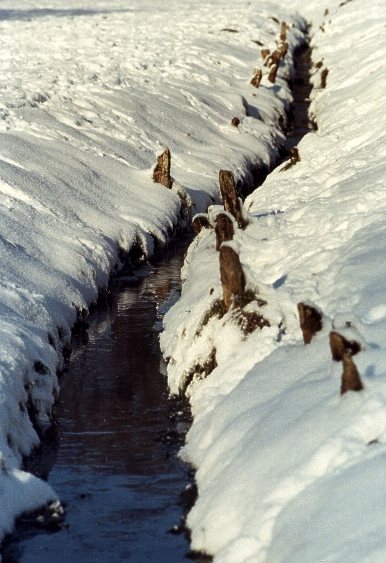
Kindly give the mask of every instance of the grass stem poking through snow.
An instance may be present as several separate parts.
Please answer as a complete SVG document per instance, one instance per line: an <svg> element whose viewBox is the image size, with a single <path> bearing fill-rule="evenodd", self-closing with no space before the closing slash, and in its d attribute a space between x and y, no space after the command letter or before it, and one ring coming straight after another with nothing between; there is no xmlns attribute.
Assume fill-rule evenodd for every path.
<svg viewBox="0 0 386 563"><path fill-rule="evenodd" d="M166 146L163 152L157 156L157 162L154 168L153 173L153 178L154 182L159 183L170 189L172 186L173 181L170 175L171 163L171 154L169 148Z"/></svg>
<svg viewBox="0 0 386 563"><path fill-rule="evenodd" d="M232 220L227 215L223 213L219 213L216 218L215 221L216 245L216 250L219 251L222 243L233 239L234 232L234 228Z"/></svg>
<svg viewBox="0 0 386 563"><path fill-rule="evenodd" d="M234 177L232 171L220 170L219 175L219 179L220 189L223 200L224 207L225 211L229 212L236 220L239 227L243 229L247 226L247 223L243 217L242 214L240 201L237 196Z"/></svg>
<svg viewBox="0 0 386 563"><path fill-rule="evenodd" d="M223 290L223 297L226 310L228 310L235 301L242 301L245 291L245 276L238 255L230 246L222 245L220 249L220 273Z"/></svg>
<svg viewBox="0 0 386 563"><path fill-rule="evenodd" d="M303 335L304 344L309 344L315 334L321 330L323 325L322 322L322 316L320 312L314 307L305 304L301 302L302 303L298 303L298 309L299 315L300 325Z"/></svg>

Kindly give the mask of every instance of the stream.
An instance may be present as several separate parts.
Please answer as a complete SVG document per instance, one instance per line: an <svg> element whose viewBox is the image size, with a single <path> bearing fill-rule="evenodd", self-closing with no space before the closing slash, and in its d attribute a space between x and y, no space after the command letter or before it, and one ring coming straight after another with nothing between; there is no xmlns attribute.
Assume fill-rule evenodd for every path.
<svg viewBox="0 0 386 563"><path fill-rule="evenodd" d="M38 532L30 523L20 524L5 544L2 563L91 563L136 562L172 563L186 560L190 545L184 533L170 534L170 530L178 531L188 507L180 492L191 491L191 470L177 459L177 454L190 424L190 414L186 403L169 398L158 339L163 313L178 295L184 251L189 241L185 239L161 259L145 267L136 282L118 278L113 294L115 302L109 310L92 317L88 346L78 347L69 371L61 380L60 401L56 410L59 426L59 448L46 452L31 470L47 478L66 508L65 528L54 533ZM316 126L308 118L309 97L311 86L309 81L310 51L305 47L296 54L296 71L292 89L294 101L288 129L284 161L303 136Z"/></svg>
<svg viewBox="0 0 386 563"><path fill-rule="evenodd" d="M190 548L185 534L172 534L167 531L180 524L184 511L179 495L190 483L190 470L175 457L190 423L186 405L169 399L158 338L161 322L160 304L178 292L184 251L188 240L170 254L143 269L143 278L137 283L118 278L113 294L116 301L108 311L91 318L88 344L77 349L69 370L61 380L60 401L56 410L59 429L59 446L54 455L45 453L34 472L49 473L48 480L66 507L65 527L55 533L39 533L28 526L20 526L3 551L3 562L61 562L71 563L131 561L136 562L182 562Z"/></svg>

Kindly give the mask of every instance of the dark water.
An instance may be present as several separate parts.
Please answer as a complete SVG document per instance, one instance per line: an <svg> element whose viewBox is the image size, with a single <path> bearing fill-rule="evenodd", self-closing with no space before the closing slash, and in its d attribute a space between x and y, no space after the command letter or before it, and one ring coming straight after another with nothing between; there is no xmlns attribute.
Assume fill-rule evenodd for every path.
<svg viewBox="0 0 386 563"><path fill-rule="evenodd" d="M38 562L177 562L184 561L189 546L184 535L172 535L167 531L180 522L183 510L179 502L179 495L189 482L189 469L177 460L176 455L188 424L186 414L178 403L169 403L165 378L160 369L161 358L157 332L161 317L158 305L178 292L182 253L181 247L178 252L147 268L147 275L136 287L121 280L116 303L110 312L99 316L91 323L89 344L78 351L69 371L61 381L60 403L57 414L59 420L60 444L55 465L50 472L48 480L66 506L66 528L55 533L21 534L5 548L3 561Z"/></svg>
<svg viewBox="0 0 386 563"><path fill-rule="evenodd" d="M293 97L293 102L291 110L291 115L289 121L289 128L286 134L286 141L285 145L286 149L290 149L296 146L305 135L311 131L315 130L316 124L311 120L308 112L310 103L310 95L312 88L310 81L311 49L307 45L300 48L296 54L295 63L295 73L293 81L291 85L291 90Z"/></svg>

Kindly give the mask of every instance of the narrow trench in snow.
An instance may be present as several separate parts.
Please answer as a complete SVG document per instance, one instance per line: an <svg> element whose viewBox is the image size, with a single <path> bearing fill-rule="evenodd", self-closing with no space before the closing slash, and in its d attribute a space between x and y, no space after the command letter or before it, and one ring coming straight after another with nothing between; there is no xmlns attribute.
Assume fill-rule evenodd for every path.
<svg viewBox="0 0 386 563"><path fill-rule="evenodd" d="M286 133L286 138L285 149L289 151L298 145L301 139L308 133L315 130L317 127L316 123L311 119L309 115L310 95L312 88L310 80L311 56L311 48L307 44L299 48L295 58L295 74L292 82L291 89L293 96L293 103L290 112L288 126Z"/></svg>
<svg viewBox="0 0 386 563"><path fill-rule="evenodd" d="M178 294L180 266L188 240L176 253L150 265L144 273L145 277L135 286L122 282L116 292L116 305L94 320L90 332L90 344L77 352L69 372L61 382L62 389L57 414L59 421L59 448L49 447L28 468L36 473L47 478L66 505L66 527L54 533L40 533L29 519L20 521L13 535L6 540L2 551L3 563L42 563L54 561L88 562L131 561L180 562L186 558L189 547L185 534L168 534L168 528L178 532L181 518L194 502L194 495L184 504L178 494L186 488L193 493L191 470L179 462L176 456L190 422L186 403L169 400L166 379L159 369L162 362L156 325L160 320L159 304L169 297ZM308 116L309 96L311 89L309 78L310 49L305 45L296 55L296 70L292 87L294 101L288 123L284 155L278 166L288 159L288 152L296 146L304 135L315 128ZM197 553L189 556L197 561L211 561L210 557Z"/></svg>

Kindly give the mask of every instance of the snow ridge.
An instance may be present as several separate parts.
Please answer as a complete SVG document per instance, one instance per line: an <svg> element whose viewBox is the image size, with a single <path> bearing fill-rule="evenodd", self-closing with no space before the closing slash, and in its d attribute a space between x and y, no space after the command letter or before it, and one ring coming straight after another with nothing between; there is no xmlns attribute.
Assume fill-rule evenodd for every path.
<svg viewBox="0 0 386 563"><path fill-rule="evenodd" d="M384 28L383 6L379 0L363 7L356 2L327 2L325 12L313 1L302 7L313 24L313 89L311 111L317 117L318 131L309 134L299 143L300 162L285 171L281 167L269 175L264 185L247 198L245 206L254 219L245 231L237 230L233 244L237 251L249 286L267 303L265 315L271 324L246 336L230 313L206 315L215 301L223 299L213 230L203 229L192 244L184 266L182 298L166 316L162 345L168 361L168 376L172 392L178 392L188 371L215 350L216 362L206 377L197 370L187 389L195 419L181 456L195 466L199 497L188 517L193 549L214 555L216 563L294 562L380 562L385 560L384 500L386 485L382 469L385 460L386 416L385 338L386 334L385 251L385 143L383 97L385 82L385 46L378 41ZM363 348L354 358L365 389L340 396L341 364L332 361L328 335L331 329L344 332L347 328ZM312 302L323 312L323 330L304 346L298 318L297 303Z"/></svg>
<svg viewBox="0 0 386 563"><path fill-rule="evenodd" d="M50 487L20 469L23 456L39 443L37 428L42 433L50 424L52 406L58 391L57 370L62 369L62 354L69 344L71 326L96 298L100 289L107 286L110 272L119 264L119 249L127 253L134 244L139 244L147 255L152 252L155 239L164 244L177 222L182 202L177 192L154 183L150 177L155 155L166 145L171 149L174 186L183 186L192 202L194 212L205 211L209 203L218 199L217 170L231 166L238 179L249 185L253 183L252 166L268 167L278 154L272 146L283 140L279 119L292 99L285 79L291 71L292 50L302 39L303 18L290 16L290 11L282 7L278 21L275 4L265 3L257 6L225 0L219 7L217 2L180 1L132 0L129 8L123 0L87 2L47 0L14 2L2 0L0 14L0 50L5 54L0 63L0 238L1 253L0 304L1 355L0 364L0 538L10 530L17 515L57 497ZM297 24L288 31L289 53L273 85L264 76L261 88L255 89L249 82L256 64L261 65L260 43L273 50L282 19ZM230 123L235 116L241 120L237 128Z"/></svg>

